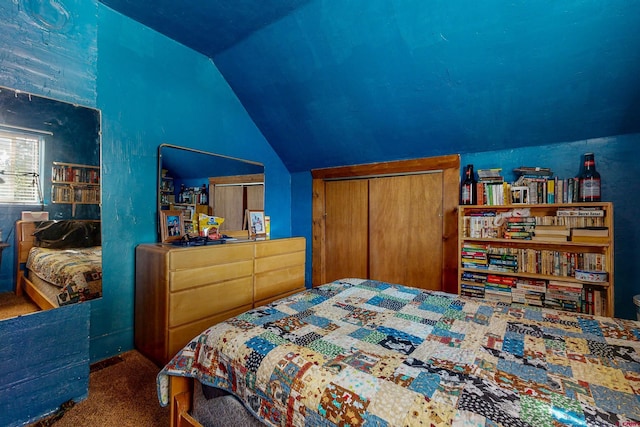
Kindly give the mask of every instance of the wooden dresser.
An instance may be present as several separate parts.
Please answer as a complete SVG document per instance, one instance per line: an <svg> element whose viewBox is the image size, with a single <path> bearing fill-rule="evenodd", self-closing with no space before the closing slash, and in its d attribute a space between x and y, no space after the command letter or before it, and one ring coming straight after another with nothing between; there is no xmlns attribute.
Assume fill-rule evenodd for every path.
<svg viewBox="0 0 640 427"><path fill-rule="evenodd" d="M140 352L160 366L165 364L196 335L210 326L255 307L303 290L305 286L305 238L300 237L194 247L182 247L158 244L143 244L136 248L135 327L135 346Z"/></svg>

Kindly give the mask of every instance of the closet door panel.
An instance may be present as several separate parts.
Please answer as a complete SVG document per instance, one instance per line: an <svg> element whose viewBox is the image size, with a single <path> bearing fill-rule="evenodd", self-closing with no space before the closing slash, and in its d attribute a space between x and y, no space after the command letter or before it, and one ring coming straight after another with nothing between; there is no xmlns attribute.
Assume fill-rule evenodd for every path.
<svg viewBox="0 0 640 427"><path fill-rule="evenodd" d="M326 181L325 186L325 242L325 278L326 282L347 277L368 278L368 185L367 180L348 180L344 181Z"/></svg>
<svg viewBox="0 0 640 427"><path fill-rule="evenodd" d="M443 231L442 208L442 172L378 178L371 179L369 185L369 229L370 233L369 270L371 279L397 283L432 290L440 290L442 286L442 269Z"/></svg>
<svg viewBox="0 0 640 427"><path fill-rule="evenodd" d="M247 209L254 210L264 210L264 185L250 185L246 187L247 201Z"/></svg>
<svg viewBox="0 0 640 427"><path fill-rule="evenodd" d="M244 194L242 186L221 186L217 185L215 189L214 203L214 207L213 211L215 215L226 219L220 228L221 231L228 230L242 230L244 217Z"/></svg>

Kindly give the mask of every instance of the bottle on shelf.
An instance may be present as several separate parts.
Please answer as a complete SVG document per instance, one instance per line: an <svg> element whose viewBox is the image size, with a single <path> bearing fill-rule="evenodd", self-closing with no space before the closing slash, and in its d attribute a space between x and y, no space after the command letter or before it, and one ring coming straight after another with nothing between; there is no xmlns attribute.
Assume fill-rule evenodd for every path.
<svg viewBox="0 0 640 427"><path fill-rule="evenodd" d="M178 196L179 203L185 203L185 185L183 184L182 183L180 189L179 198Z"/></svg>
<svg viewBox="0 0 640 427"><path fill-rule="evenodd" d="M461 185L461 205L475 205L477 202L477 182L475 178L474 173L473 164L466 165L465 174L465 178Z"/></svg>
<svg viewBox="0 0 640 427"><path fill-rule="evenodd" d="M584 153L584 165L583 170L579 178L579 202L596 202L601 200L601 181L600 174L596 171L594 153Z"/></svg>
<svg viewBox="0 0 640 427"><path fill-rule="evenodd" d="M207 189L206 184L203 184L201 189L200 192L200 199L199 203L203 205L209 204L208 203Z"/></svg>

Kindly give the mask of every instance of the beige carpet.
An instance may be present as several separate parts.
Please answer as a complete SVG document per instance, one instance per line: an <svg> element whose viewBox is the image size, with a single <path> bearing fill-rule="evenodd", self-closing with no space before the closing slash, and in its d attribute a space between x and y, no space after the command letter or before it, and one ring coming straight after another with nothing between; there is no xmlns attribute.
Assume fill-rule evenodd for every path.
<svg viewBox="0 0 640 427"><path fill-rule="evenodd" d="M31 427L53 425L57 427L81 427L85 426L114 427L138 427L142 426L157 427L164 427L169 425L169 407L162 408L157 400L156 385L156 376L160 369L153 363L136 351L131 351L93 366L90 374L88 398L68 409L32 425Z"/></svg>
<svg viewBox="0 0 640 427"><path fill-rule="evenodd" d="M30 300L25 296L18 296L12 292L2 292L0 295L0 320L6 319L33 312L39 311L39 308Z"/></svg>

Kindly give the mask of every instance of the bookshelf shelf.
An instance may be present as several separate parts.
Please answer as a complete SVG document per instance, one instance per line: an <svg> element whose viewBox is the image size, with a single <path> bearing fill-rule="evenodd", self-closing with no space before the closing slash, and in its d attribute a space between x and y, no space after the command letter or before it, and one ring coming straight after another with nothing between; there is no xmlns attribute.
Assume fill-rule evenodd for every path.
<svg viewBox="0 0 640 427"><path fill-rule="evenodd" d="M459 207L458 291L461 295L543 306L564 310L608 316L613 316L614 285L613 262L613 205L608 202L589 203L516 205L464 205ZM605 230L606 236L599 237L595 242L572 241L574 233L587 228ZM574 275L576 269L587 270L607 273L606 281L592 282L577 280ZM535 226L539 226L539 234L544 233L543 229L557 229L561 240L537 240ZM516 235L520 238L504 238Z"/></svg>
<svg viewBox="0 0 640 427"><path fill-rule="evenodd" d="M52 162L52 176L51 201L55 204L68 204L72 205L72 216L75 216L76 206L81 205L100 204L101 193L100 180L100 167L96 166L61 162Z"/></svg>

